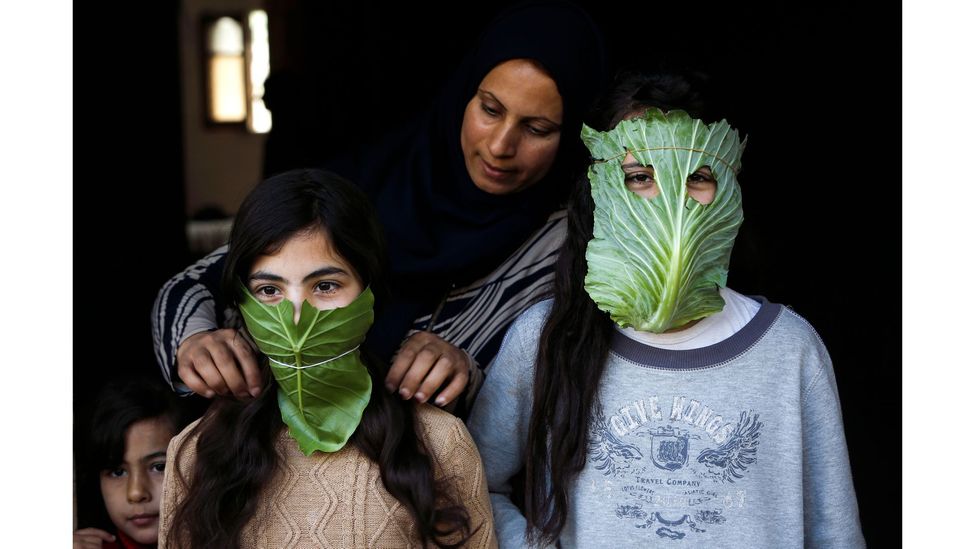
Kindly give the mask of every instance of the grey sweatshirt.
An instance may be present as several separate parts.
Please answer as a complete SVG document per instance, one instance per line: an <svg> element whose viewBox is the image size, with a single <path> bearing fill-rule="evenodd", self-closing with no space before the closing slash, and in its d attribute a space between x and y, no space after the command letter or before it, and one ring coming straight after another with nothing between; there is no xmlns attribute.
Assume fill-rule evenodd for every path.
<svg viewBox="0 0 976 549"><path fill-rule="evenodd" d="M570 487L568 520L559 540L562 547L832 548L864 548L852 482L835 378L828 353L818 335L806 321L787 308L756 297L762 305L752 320L730 338L708 347L684 351L668 351L642 344L616 332L589 430L586 466ZM551 307L551 300L529 309L510 327L467 422L484 462L500 547L526 548L524 517L512 501L510 480L527 460L525 448L532 405L533 368L540 331Z"/></svg>

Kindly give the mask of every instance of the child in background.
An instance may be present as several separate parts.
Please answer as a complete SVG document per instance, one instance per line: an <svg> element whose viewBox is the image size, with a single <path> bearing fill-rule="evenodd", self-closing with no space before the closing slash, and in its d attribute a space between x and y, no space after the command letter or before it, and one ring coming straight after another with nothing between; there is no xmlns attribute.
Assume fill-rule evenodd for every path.
<svg viewBox="0 0 976 549"><path fill-rule="evenodd" d="M183 422L176 399L172 392L155 380L132 378L111 382L102 389L93 413L87 451L87 463L83 472L82 485L94 491L97 483L105 506L97 513L102 519L94 521L98 527L85 527L74 532L74 549L105 548L136 549L157 547L160 499L169 440L183 428Z"/></svg>

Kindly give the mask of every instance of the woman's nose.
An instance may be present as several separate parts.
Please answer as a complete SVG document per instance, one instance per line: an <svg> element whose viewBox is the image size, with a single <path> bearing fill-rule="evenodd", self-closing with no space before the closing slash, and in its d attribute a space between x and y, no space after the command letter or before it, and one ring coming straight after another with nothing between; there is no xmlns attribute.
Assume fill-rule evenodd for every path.
<svg viewBox="0 0 976 549"><path fill-rule="evenodd" d="M515 156L517 149L519 136L517 126L510 124L501 124L495 128L489 140L488 147L489 151L493 156L501 158Z"/></svg>

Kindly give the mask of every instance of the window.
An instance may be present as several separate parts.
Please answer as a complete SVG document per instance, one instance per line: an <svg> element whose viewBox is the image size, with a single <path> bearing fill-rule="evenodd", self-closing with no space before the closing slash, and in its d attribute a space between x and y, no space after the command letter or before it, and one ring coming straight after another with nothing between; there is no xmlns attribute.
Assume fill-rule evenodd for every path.
<svg viewBox="0 0 976 549"><path fill-rule="evenodd" d="M248 23L250 39L249 43L250 59L248 75L250 83L248 129L255 133L267 133L271 127L271 113L265 106L263 99L264 93L264 83L270 72L270 59L268 29L268 17L266 12L262 10L250 11L248 18Z"/></svg>
<svg viewBox="0 0 976 549"><path fill-rule="evenodd" d="M263 104L264 82L270 71L270 60L268 40L268 18L264 10L256 10L248 13L246 27L241 17L231 15L205 16L203 20L207 105L206 110L207 124L219 126L242 126L254 133L265 133L271 129L271 114Z"/></svg>

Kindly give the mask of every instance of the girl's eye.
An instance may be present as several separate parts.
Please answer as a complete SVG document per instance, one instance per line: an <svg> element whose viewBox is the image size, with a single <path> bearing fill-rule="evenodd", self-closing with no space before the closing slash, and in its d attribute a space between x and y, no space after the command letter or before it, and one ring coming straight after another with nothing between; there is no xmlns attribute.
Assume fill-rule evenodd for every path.
<svg viewBox="0 0 976 549"><path fill-rule="evenodd" d="M711 170L707 168L702 168L692 174L688 176L687 182L692 183L715 183L715 180L711 174Z"/></svg>
<svg viewBox="0 0 976 549"><path fill-rule="evenodd" d="M639 186L644 185L649 185L654 183L653 175L645 172L636 172L632 173L626 174L625 179L626 184Z"/></svg>
<svg viewBox="0 0 976 549"><path fill-rule="evenodd" d="M114 478L118 478L124 476L126 472L124 468L117 468L115 469L111 469L106 471L108 476Z"/></svg>
<svg viewBox="0 0 976 549"><path fill-rule="evenodd" d="M278 294L278 289L273 286L262 286L255 289L254 293L259 297L269 298L274 297Z"/></svg>
<svg viewBox="0 0 976 549"><path fill-rule="evenodd" d="M317 291L325 293L333 293L339 290L339 286L337 283L330 281L322 281L317 284L315 288Z"/></svg>
<svg viewBox="0 0 976 549"><path fill-rule="evenodd" d="M165 462L155 462L150 465L150 471L158 473L163 473L165 470Z"/></svg>

